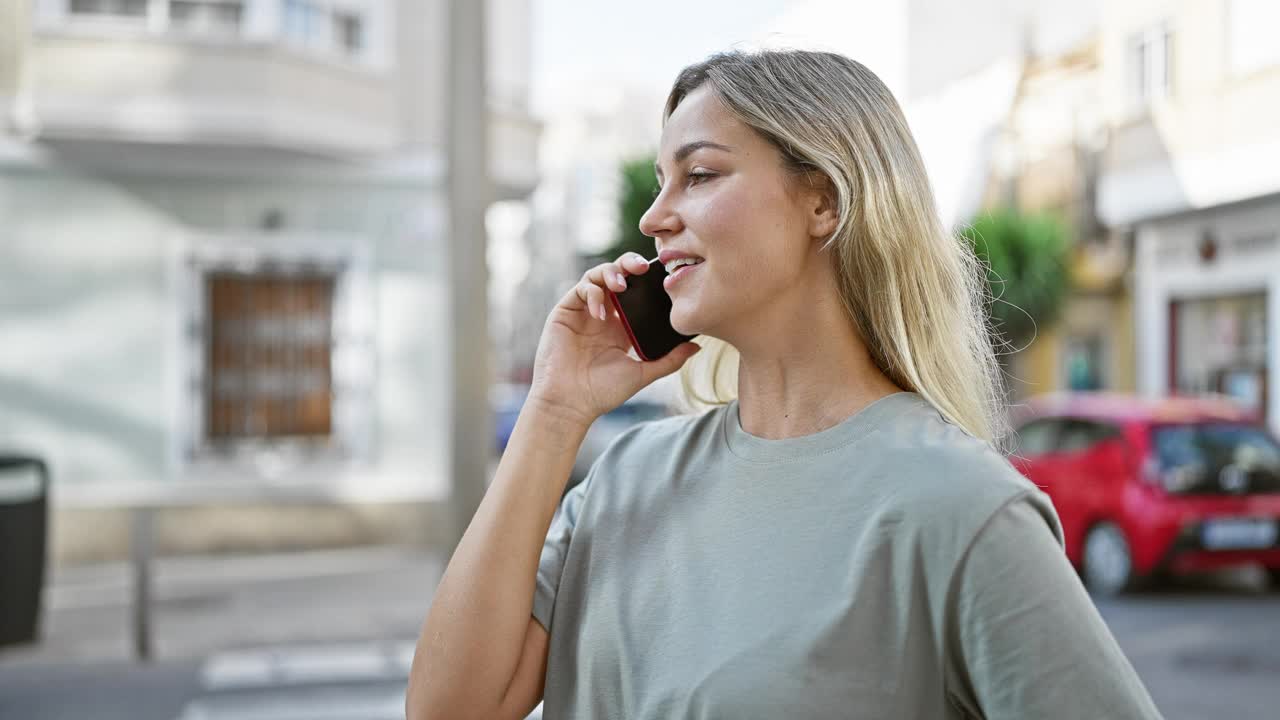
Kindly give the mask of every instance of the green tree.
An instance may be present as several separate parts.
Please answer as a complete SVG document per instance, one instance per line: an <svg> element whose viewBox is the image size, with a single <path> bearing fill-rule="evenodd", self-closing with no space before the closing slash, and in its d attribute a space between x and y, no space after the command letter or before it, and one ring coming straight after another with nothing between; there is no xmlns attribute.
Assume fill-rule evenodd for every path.
<svg viewBox="0 0 1280 720"><path fill-rule="evenodd" d="M655 253L655 240L641 233L638 227L641 218L651 205L658 192L658 186L654 171L655 154L645 156L626 161L621 165L621 187L619 199L619 223L615 235L614 243L604 253L609 261L626 252L635 252L646 258L651 258Z"/></svg>
<svg viewBox="0 0 1280 720"><path fill-rule="evenodd" d="M1035 336L1038 330L1051 326L1061 313L1069 285L1069 249L1067 229L1059 218L1049 213L1023 214L1011 209L1000 208L985 212L961 231L988 269L987 280L991 293L989 312L994 330L1000 335L998 342L1010 344L1005 350L1023 349Z"/></svg>

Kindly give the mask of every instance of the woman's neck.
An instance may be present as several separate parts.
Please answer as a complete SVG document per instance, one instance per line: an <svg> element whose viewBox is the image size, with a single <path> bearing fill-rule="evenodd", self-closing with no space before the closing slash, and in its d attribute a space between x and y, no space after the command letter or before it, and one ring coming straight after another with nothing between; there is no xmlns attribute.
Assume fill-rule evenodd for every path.
<svg viewBox="0 0 1280 720"><path fill-rule="evenodd" d="M761 438L776 439L808 435L832 427L880 398L902 390L875 365L834 289L830 293L809 294L804 308L787 308L785 301L775 305L762 317L758 317L750 332L733 343L739 352L738 392L740 421L745 431Z"/></svg>
<svg viewBox="0 0 1280 720"><path fill-rule="evenodd" d="M744 431L761 438L776 439L804 436L825 430L841 422L877 400L902 390L867 360L861 363L857 357L827 355L815 363L813 357L742 357L739 368L738 399L740 421Z"/></svg>

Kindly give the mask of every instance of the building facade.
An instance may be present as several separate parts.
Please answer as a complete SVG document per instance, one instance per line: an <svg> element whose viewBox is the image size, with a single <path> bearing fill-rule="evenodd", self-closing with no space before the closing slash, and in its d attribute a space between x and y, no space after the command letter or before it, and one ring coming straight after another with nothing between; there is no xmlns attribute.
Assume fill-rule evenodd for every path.
<svg viewBox="0 0 1280 720"><path fill-rule="evenodd" d="M1264 0L1145 0L1138 2L1089 4L1076 10L1074 41L1065 46L1046 43L1039 25L1046 16L1029 5L1020 21L1025 31L1016 72L997 77L1011 48L1009 22L990 23L1003 42L974 43L972 62L939 63L947 44L913 53L909 73L913 118L948 220L964 222L969 203L956 178L978 180L983 205L1012 204L1026 210L1055 210L1072 230L1071 291L1060 320L1012 360L1014 396L1065 389L1134 391L1147 395L1218 393L1234 397L1280 429L1280 398L1273 388L1280 368L1280 282L1280 166L1269 159L1280 156L1280 47L1271 32L1280 20L1280 6ZM977 161L944 157L942 142L931 142L930 118L942 117L948 135L957 112L965 111L958 124L1006 101L1007 109L1000 121L972 133ZM913 48L931 37L929 28L944 25L944 15L912 15ZM979 82L990 74L992 90Z"/></svg>
<svg viewBox="0 0 1280 720"><path fill-rule="evenodd" d="M992 169L984 200L986 207L1004 206L1031 213L1046 213L1057 219L1067 236L1068 290L1055 322L1039 324L1034 340L1014 352L1009 360L1011 393L1015 399L1055 390L1132 392L1135 388L1131 237L1104 225L1098 217L1096 199L1101 159L1106 149L1107 131L1100 109L1101 79L1099 44L1094 37L1063 53L1025 57L1007 117L992 146Z"/></svg>
<svg viewBox="0 0 1280 720"><path fill-rule="evenodd" d="M1280 369L1280 165L1273 160L1280 157L1280 46L1274 39L1280 7L1266 0L1189 0L1182 2L1137 2L1106 6L1101 36L1104 73L1103 107L1112 133L1099 181L1099 213L1108 224L1125 229L1135 238L1135 315L1138 389L1148 395L1209 392L1229 395L1264 416L1273 429L1280 429L1280 396L1273 388Z"/></svg>
<svg viewBox="0 0 1280 720"><path fill-rule="evenodd" d="M55 479L54 556L67 560L118 554L128 542L124 512L139 503L172 506L160 523L160 546L188 550L445 538L441 505L448 494L450 383L445 154L447 3L441 0L4 0L0 2L0 399L0 451L26 451L49 459ZM498 202L526 203L536 183L537 124L528 111L529 2L489 0L490 165Z"/></svg>

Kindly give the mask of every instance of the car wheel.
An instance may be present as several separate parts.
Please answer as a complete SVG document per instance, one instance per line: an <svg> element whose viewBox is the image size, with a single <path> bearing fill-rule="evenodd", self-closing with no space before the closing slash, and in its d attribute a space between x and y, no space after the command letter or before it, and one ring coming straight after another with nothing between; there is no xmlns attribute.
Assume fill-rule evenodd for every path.
<svg viewBox="0 0 1280 720"><path fill-rule="evenodd" d="M1085 538L1084 557L1084 581L1090 591L1101 596L1114 596L1132 588L1134 584L1134 576L1130 546L1121 529L1113 523L1104 522L1092 527Z"/></svg>

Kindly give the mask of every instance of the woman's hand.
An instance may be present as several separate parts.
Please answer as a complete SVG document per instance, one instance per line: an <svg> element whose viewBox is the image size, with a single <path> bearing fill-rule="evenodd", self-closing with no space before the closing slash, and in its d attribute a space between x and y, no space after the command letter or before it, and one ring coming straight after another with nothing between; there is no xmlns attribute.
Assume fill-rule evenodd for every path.
<svg viewBox="0 0 1280 720"><path fill-rule="evenodd" d="M660 359L645 362L629 357L630 342L621 321L606 295L606 288L619 293L626 288L624 277L630 274L643 274L651 268L639 254L627 253L614 262L601 264L588 270L577 284L555 306L544 325L535 360L529 399L544 409L589 425L598 417L619 406L641 389L659 378L675 372L699 349L695 343L685 342Z"/></svg>

